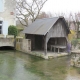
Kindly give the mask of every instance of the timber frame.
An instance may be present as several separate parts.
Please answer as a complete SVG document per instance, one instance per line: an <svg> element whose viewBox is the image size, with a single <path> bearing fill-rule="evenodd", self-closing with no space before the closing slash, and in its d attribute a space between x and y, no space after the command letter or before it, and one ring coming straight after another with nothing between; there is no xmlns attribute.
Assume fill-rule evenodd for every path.
<svg viewBox="0 0 80 80"><path fill-rule="evenodd" d="M59 17L59 19L58 17L54 24L50 27L48 26L49 27L48 31L45 32L45 34L40 34L34 33L36 34L32 33L34 34L28 32L28 34L26 30L25 34L25 38L27 39L31 39L31 46L32 50L37 50L37 48L40 50L44 50L45 56L47 53L48 48L50 50L52 44L54 48L58 48L59 49L60 48L66 50L64 48L68 47L67 46L67 39L68 41L67 37L70 32L70 31L66 22L64 18L63 17ZM33 26L35 24L36 27L36 24L35 23L34 21L32 24ZM41 26L42 28L45 26ZM55 44L56 47L54 47ZM40 20L42 20L41 18ZM47 19L46 20L47 22ZM64 46L66 47L63 47Z"/></svg>

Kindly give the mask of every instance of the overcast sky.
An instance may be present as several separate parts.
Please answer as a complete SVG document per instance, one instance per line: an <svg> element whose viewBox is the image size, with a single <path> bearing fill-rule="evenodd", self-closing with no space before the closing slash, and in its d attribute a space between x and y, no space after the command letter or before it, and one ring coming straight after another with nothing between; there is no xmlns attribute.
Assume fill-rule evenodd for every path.
<svg viewBox="0 0 80 80"><path fill-rule="evenodd" d="M80 0L48 0L45 4L42 10L42 11L54 13L73 13L80 12Z"/></svg>

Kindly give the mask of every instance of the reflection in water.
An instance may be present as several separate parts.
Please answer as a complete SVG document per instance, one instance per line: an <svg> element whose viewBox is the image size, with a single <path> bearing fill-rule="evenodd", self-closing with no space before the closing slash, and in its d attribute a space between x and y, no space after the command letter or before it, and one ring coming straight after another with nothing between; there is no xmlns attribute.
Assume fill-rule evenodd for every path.
<svg viewBox="0 0 80 80"><path fill-rule="evenodd" d="M72 57L66 56L67 57L56 58L49 60L44 60L44 59L29 55L19 52L16 52L8 51L6 52L0 52L0 80L80 80L79 74L80 74L79 72L80 70L76 68L70 66L70 58Z"/></svg>

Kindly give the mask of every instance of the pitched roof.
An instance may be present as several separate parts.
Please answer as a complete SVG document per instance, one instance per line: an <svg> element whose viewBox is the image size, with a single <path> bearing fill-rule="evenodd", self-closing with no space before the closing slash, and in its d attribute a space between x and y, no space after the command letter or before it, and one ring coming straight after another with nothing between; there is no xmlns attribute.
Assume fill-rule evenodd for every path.
<svg viewBox="0 0 80 80"><path fill-rule="evenodd" d="M43 35L45 35L51 28L57 21L60 17L53 17L55 18L50 18L38 19L35 21L30 25L23 30L23 33L30 34ZM61 18L62 18L62 17L61 16Z"/></svg>

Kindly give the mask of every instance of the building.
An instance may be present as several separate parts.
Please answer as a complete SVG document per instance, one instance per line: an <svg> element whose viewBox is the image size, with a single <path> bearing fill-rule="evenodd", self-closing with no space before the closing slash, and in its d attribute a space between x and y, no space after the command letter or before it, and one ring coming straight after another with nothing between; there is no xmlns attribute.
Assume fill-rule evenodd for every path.
<svg viewBox="0 0 80 80"><path fill-rule="evenodd" d="M16 20L16 15L15 11L16 7L16 3L15 0L0 0L0 34L2 34L6 36L8 33L8 29L9 25L16 25L16 21L15 18Z"/></svg>
<svg viewBox="0 0 80 80"><path fill-rule="evenodd" d="M47 54L47 51L52 51L56 53L58 53L66 51L66 50L68 39L67 40L68 35L70 32L69 28L64 18L62 17L53 17L55 18L50 18L38 19L35 21L30 25L24 29L23 33L25 33L26 40L27 39L31 39L31 49L32 51L36 50L40 50L44 51L45 54Z"/></svg>

